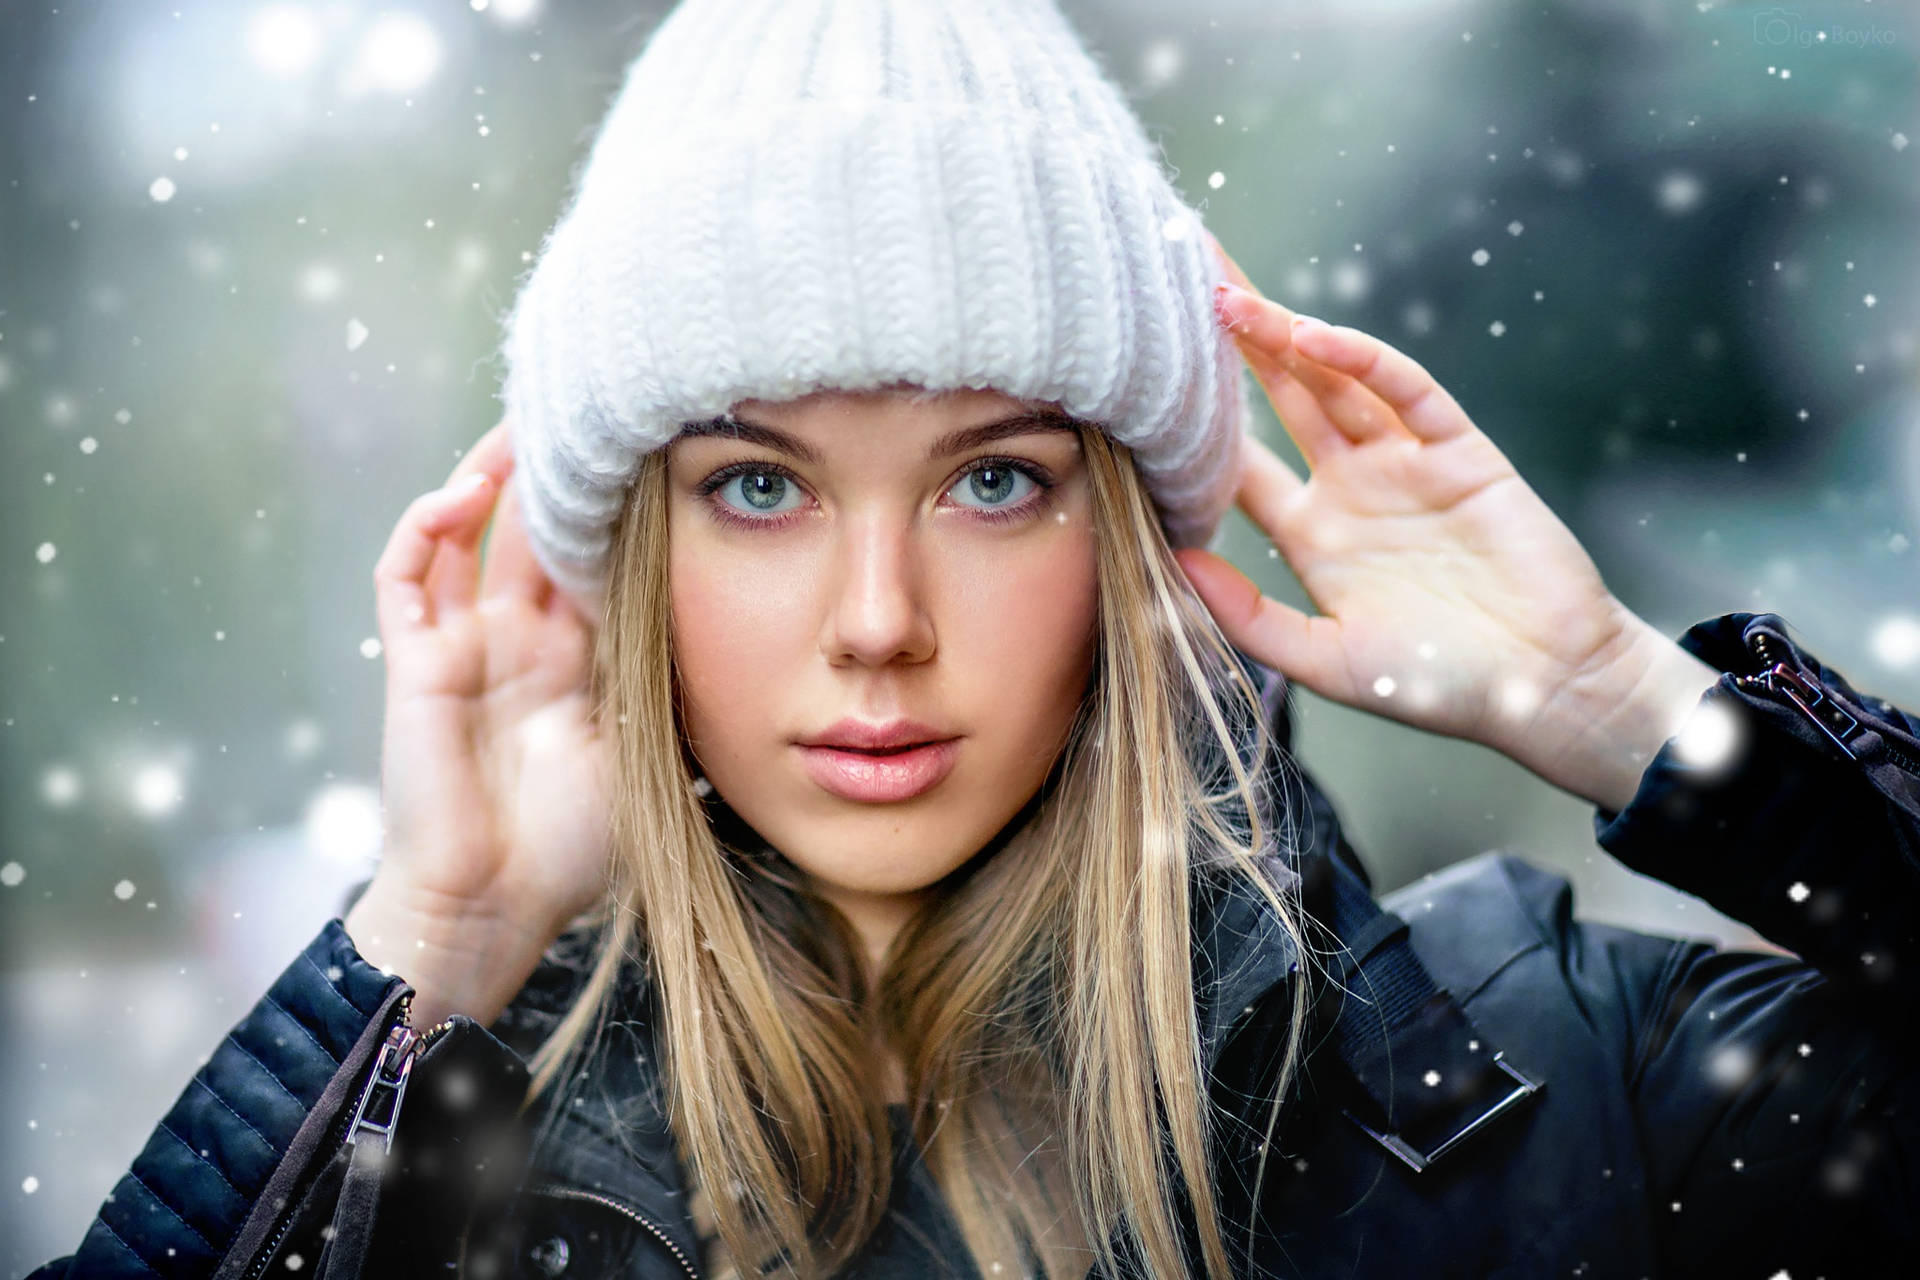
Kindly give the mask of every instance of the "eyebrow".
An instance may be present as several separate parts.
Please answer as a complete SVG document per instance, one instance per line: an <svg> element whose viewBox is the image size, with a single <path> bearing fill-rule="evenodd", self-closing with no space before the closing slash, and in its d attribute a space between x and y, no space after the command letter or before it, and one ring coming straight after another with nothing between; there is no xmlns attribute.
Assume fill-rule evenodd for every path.
<svg viewBox="0 0 1920 1280"><path fill-rule="evenodd" d="M1076 420L1060 411L1026 411L985 423L949 431L934 441L927 456L931 462L998 440L1036 432L1077 432ZM810 444L796 436L769 425L735 417L722 416L685 424L678 434L683 437L718 437L736 439L760 445L787 455L807 465L820 465L820 453Z"/></svg>

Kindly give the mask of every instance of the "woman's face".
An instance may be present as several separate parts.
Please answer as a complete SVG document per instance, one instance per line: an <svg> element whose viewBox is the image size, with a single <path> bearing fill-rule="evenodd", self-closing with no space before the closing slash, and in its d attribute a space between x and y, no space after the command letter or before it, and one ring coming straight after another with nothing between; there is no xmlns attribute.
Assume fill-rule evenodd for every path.
<svg viewBox="0 0 1920 1280"><path fill-rule="evenodd" d="M670 586L675 638L690 742L707 778L734 811L852 917L914 894L957 868L998 833L1038 790L1065 741L1091 670L1096 638L1096 564L1087 477L1077 434L1054 407L975 389L916 404L906 391L822 392L791 402L740 401L732 410L739 434L684 432L669 444ZM900 721L918 722L905 736L942 745L876 755L815 745L847 724L885 730Z"/></svg>

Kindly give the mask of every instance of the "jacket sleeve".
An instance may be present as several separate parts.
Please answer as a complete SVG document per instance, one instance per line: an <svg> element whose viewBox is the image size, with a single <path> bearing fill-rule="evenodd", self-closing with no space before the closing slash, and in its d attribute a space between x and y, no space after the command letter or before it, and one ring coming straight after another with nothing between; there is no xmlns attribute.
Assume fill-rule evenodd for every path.
<svg viewBox="0 0 1920 1280"><path fill-rule="evenodd" d="M1912 1259L1920 1245L1920 1057L1913 1023L1920 1012L1920 720L1883 700L1863 695L1799 645L1778 615L1732 613L1694 625L1678 642L1722 672L1685 730L1661 747L1625 810L1594 813L1597 842L1626 866L1695 896L1794 954L1785 956L1580 923L1570 965L1611 974L1624 1011L1628 1080L1645 1156L1648 1195L1664 1267L1673 1275L1877 1275L1891 1258Z"/></svg>
<svg viewBox="0 0 1920 1280"><path fill-rule="evenodd" d="M274 1192L325 1146L343 1110L349 1113L384 1033L404 1015L405 981L370 964L356 952L339 918L330 920L223 1039L171 1106L99 1209L74 1253L40 1267L27 1280L106 1280L111 1277L162 1277L173 1280L211 1276L242 1236L264 1237L277 1215Z"/></svg>

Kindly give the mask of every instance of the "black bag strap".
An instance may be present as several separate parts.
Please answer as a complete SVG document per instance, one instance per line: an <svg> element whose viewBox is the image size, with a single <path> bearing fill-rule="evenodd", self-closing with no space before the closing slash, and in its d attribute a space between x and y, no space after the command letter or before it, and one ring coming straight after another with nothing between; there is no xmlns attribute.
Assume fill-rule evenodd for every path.
<svg viewBox="0 0 1920 1280"><path fill-rule="evenodd" d="M1342 1113L1415 1172L1423 1172L1500 1117L1536 1095L1547 1082L1516 1069L1465 1012L1453 995L1435 982L1408 942L1409 924L1379 905L1357 873L1338 856L1331 856L1332 918L1328 923L1347 948L1335 975L1342 990L1333 1029L1334 1047L1364 1095Z"/></svg>

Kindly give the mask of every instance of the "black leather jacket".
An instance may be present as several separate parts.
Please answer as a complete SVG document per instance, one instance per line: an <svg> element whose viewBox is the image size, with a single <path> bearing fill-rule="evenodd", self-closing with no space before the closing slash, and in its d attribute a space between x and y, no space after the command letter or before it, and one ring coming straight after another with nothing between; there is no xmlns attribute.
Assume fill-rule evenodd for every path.
<svg viewBox="0 0 1920 1280"><path fill-rule="evenodd" d="M1670 742L1648 766L1626 810L1595 812L1597 842L1627 866L1697 896L1796 954L1743 951L1575 919L1569 882L1503 850L1475 856L1378 899L1402 919L1417 956L1511 1064L1543 1086L1524 1105L1493 1115L1420 1171L1346 1113L1354 1084L1318 1034L1285 1121L1264 1153L1265 1106L1299 956L1256 893L1210 888L1199 894L1196 963L1203 1047L1219 1124L1217 1175L1231 1234L1238 1267L1255 1276L1728 1277L1914 1275L1920 1252L1920 1080L1913 1022L1920 1009L1920 720L1853 687L1795 643L1776 614L1729 613L1693 626L1679 642L1725 674L1704 697L1725 702L1743 728L1734 769L1710 778L1687 768ZM577 989L590 939L563 936L501 1019L487 1029L461 1017L417 1037L404 1023L406 984L361 959L336 918L315 937L196 1073L69 1256L45 1265L28 1280L283 1276L314 1267L339 1194L345 1133L380 1146L398 1074L409 1070L365 1274L518 1277L687 1278L701 1275L683 1186L659 1105L645 989L624 987L615 1022L564 1105L514 1113L525 1092L525 1062ZM1325 796L1308 782L1306 847L1268 866L1323 921L1335 876L1366 875ZM1284 742L1290 732L1283 681L1271 679L1268 704ZM923 1169L902 1190L936 1206ZM973 1275L962 1249L948 1248L954 1275ZM1257 1213L1248 1189L1265 1154Z"/></svg>

